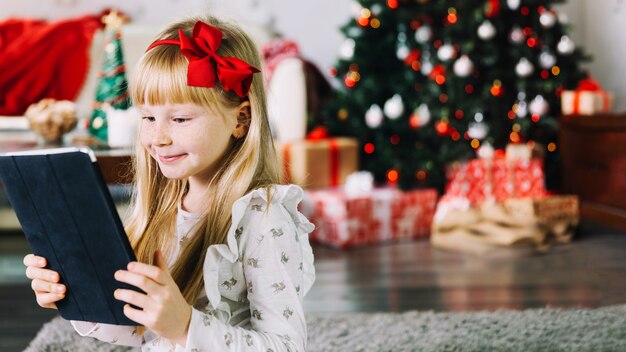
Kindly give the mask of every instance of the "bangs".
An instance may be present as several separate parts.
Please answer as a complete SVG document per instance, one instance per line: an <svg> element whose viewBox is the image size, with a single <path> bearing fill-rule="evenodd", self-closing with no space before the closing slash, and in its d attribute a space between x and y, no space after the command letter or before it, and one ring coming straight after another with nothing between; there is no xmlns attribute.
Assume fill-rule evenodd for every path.
<svg viewBox="0 0 626 352"><path fill-rule="evenodd" d="M186 104L190 103L209 107L215 107L220 95L218 87L219 83L213 88L193 87L187 85L187 73L188 59L181 54L179 48L174 45L162 45L152 49L143 56L137 66L131 82L130 93L134 105L141 105Z"/></svg>

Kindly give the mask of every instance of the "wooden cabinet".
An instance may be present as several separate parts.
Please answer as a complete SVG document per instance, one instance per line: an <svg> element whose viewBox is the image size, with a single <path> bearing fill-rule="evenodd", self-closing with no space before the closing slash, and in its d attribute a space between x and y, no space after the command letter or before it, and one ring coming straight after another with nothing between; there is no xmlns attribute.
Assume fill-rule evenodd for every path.
<svg viewBox="0 0 626 352"><path fill-rule="evenodd" d="M626 230L626 113L585 116L566 116L562 117L559 135L559 149L562 162L562 192L576 194L580 196L582 217Z"/></svg>

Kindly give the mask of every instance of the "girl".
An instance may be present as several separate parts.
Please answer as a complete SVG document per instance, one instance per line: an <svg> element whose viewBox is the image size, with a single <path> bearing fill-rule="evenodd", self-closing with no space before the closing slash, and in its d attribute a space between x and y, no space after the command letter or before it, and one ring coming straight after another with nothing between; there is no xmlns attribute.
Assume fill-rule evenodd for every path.
<svg viewBox="0 0 626 352"><path fill-rule="evenodd" d="M146 328L78 322L71 322L79 334L118 344L138 346L151 351L222 351L226 350L305 351L307 336L302 300L314 281L313 254L307 238L314 226L296 209L303 191L295 185L278 185L279 173L268 122L265 96L259 71L260 62L254 42L237 27L210 17L200 20L192 19L173 24L148 49L139 63L131 85L132 100L142 113L139 142L134 158L135 185L127 231L138 259L114 274L117 280L139 287L145 294L118 288L114 298L126 302L124 314ZM60 284L58 273L45 269L46 259L32 255L25 256L26 274L32 281L38 304L47 308L56 308L55 303L64 297L65 286Z"/></svg>

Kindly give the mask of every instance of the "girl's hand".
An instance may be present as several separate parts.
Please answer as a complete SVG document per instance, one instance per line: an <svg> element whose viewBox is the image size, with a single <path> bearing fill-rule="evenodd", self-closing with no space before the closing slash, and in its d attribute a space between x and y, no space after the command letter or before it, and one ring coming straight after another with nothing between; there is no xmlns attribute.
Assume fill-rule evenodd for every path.
<svg viewBox="0 0 626 352"><path fill-rule="evenodd" d="M124 314L130 319L144 325L158 334L182 346L186 345L187 333L192 311L191 306L187 303L169 272L167 265L159 250L155 254L155 266L137 262L129 263L128 270L120 270L115 273L116 280L135 286L143 290L145 294L125 289L119 289L115 291L115 298L133 305L142 309L135 309L128 304L124 306Z"/></svg>
<svg viewBox="0 0 626 352"><path fill-rule="evenodd" d="M45 268L47 262L45 258L33 255L34 254L29 254L24 257L23 262L26 267L26 276L32 280L31 287L35 293L37 302L41 307L53 309L57 309L55 302L62 300L65 296L66 289L65 285L58 283L60 279L60 275L56 272Z"/></svg>

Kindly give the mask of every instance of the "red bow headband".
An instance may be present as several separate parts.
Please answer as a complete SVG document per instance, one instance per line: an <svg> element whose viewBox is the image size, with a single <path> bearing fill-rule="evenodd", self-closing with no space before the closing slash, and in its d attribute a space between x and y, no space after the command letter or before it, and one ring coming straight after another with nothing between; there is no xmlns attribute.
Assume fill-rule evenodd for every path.
<svg viewBox="0 0 626 352"><path fill-rule="evenodd" d="M187 82L188 86L214 88L217 76L223 88L228 91L233 91L241 98L247 96L252 82L253 74L261 71L236 57L221 57L216 52L220 46L222 39L222 30L198 20L194 26L191 38L185 36L183 31L179 29L179 40L173 39L165 39L156 41L149 46L146 52L157 46L166 44L179 45L183 55L189 59L187 75Z"/></svg>

